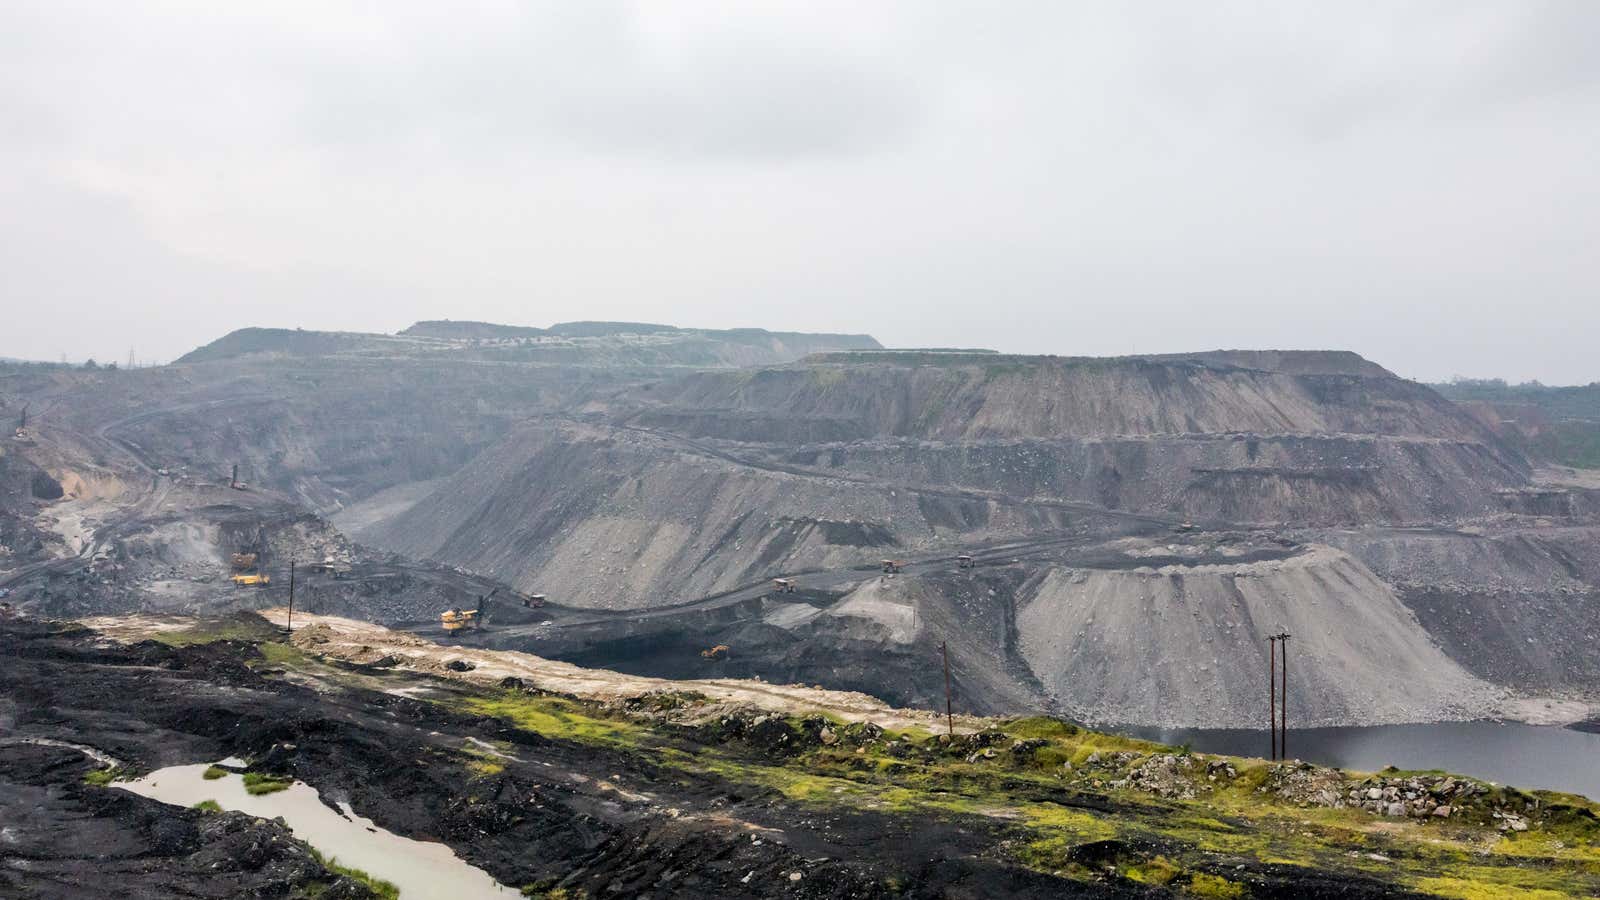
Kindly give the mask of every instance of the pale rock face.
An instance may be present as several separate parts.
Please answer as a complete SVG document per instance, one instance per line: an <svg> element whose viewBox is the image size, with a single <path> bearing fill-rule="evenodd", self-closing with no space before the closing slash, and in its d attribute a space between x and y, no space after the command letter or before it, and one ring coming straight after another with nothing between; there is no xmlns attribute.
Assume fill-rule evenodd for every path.
<svg viewBox="0 0 1600 900"><path fill-rule="evenodd" d="M1127 570L1050 570L1032 598L1018 605L1020 651L1047 690L1062 707L1090 721L1170 726L1190 718L1201 707L1218 727L1257 727L1263 714L1266 662L1262 633L1290 632L1290 715L1301 727L1349 722L1396 723L1472 717L1492 709L1501 693L1449 660L1390 589L1351 556L1329 547L1316 545L1285 559L1236 564L1177 565Z"/></svg>

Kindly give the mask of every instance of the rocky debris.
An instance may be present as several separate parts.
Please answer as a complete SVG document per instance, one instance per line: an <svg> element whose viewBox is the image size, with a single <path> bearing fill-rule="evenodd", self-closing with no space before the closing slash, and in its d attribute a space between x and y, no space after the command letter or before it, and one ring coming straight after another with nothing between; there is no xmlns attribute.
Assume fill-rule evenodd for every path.
<svg viewBox="0 0 1600 900"><path fill-rule="evenodd" d="M444 663L444 667L450 671L459 672L469 672L475 670L476 666L473 662L462 659L451 659Z"/></svg>
<svg viewBox="0 0 1600 900"><path fill-rule="evenodd" d="M1040 750L1051 745L1050 741L1042 739L1019 739L1014 741L1009 751L1013 759L1018 762L1030 762Z"/></svg>
<svg viewBox="0 0 1600 900"><path fill-rule="evenodd" d="M1473 781L1446 776L1432 777L1392 777L1379 774L1349 787L1334 804L1322 804L1359 808L1391 817L1448 818L1475 804L1472 798L1487 796L1493 791L1487 786Z"/></svg>
<svg viewBox="0 0 1600 900"><path fill-rule="evenodd" d="M1259 791L1299 805L1358 809L1386 817L1426 820L1467 818L1478 822L1493 821L1501 831L1519 832L1528 830L1542 811L1539 799L1511 789L1493 786L1479 781L1447 775L1404 775L1388 771L1356 780L1338 770L1297 762L1273 765Z"/></svg>
<svg viewBox="0 0 1600 900"><path fill-rule="evenodd" d="M1155 754L1142 761L1130 771L1126 780L1127 786L1169 799L1193 799L1201 792L1212 789L1210 770L1204 759L1191 754Z"/></svg>
<svg viewBox="0 0 1600 900"><path fill-rule="evenodd" d="M1318 806L1335 807L1340 804L1346 779L1339 770L1297 762L1270 765L1267 776L1258 791L1272 795L1284 801L1304 806Z"/></svg>
<svg viewBox="0 0 1600 900"><path fill-rule="evenodd" d="M1491 815L1498 823L1497 827L1502 831L1519 832L1527 831L1529 827L1528 819L1515 813L1496 811Z"/></svg>
<svg viewBox="0 0 1600 900"><path fill-rule="evenodd" d="M1210 792L1237 777L1238 773L1230 760L1185 752L1145 754L1129 751L1092 753L1076 766L1067 761L1061 768L1067 775L1095 789L1134 789L1169 799L1192 799Z"/></svg>

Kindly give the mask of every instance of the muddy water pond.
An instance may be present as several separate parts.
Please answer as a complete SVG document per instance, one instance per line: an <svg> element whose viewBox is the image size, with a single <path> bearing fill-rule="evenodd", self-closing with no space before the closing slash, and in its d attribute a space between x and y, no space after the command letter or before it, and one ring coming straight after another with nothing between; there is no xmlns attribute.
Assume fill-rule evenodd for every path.
<svg viewBox="0 0 1600 900"><path fill-rule="evenodd" d="M116 786L165 803L188 807L210 799L225 809L269 819L281 817L296 837L344 866L360 869L399 888L401 897L416 900L448 896L454 900L502 900L520 896L519 892L498 884L488 874L462 861L445 844L417 841L390 833L357 815L345 804L340 804L341 814L323 803L316 790L299 781L275 793L252 795L246 791L241 775L233 774L214 780L203 779L207 764L163 768L135 781L119 782Z"/></svg>
<svg viewBox="0 0 1600 900"><path fill-rule="evenodd" d="M1480 721L1472 722L1360 727L1289 729L1287 745L1290 757L1314 763L1362 771L1376 771L1390 764L1403 769L1441 769L1507 785L1570 792L1600 799L1600 735L1563 727ZM1270 755L1269 732L1243 729L1163 729L1123 727L1111 730L1127 735L1179 746L1186 743L1199 752L1262 757Z"/></svg>

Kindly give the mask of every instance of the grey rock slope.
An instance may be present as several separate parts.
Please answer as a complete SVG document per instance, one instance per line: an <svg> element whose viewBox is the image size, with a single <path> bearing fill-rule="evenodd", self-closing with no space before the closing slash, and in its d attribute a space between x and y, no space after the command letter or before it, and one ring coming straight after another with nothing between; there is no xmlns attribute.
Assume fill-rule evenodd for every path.
<svg viewBox="0 0 1600 900"><path fill-rule="evenodd" d="M1120 570L1051 568L1020 605L1018 623L1022 654L1054 699L1086 720L1180 724L1205 707L1209 721L1234 728L1262 725L1261 633L1290 632L1297 723L1329 726L1354 721L1376 724L1471 718L1493 708L1497 692L1448 657L1393 591L1360 562L1340 551L1315 545L1288 557L1244 562L1178 562ZM1146 675L1129 678L1128 666L1109 664L1111 660L1132 660Z"/></svg>
<svg viewBox="0 0 1600 900"><path fill-rule="evenodd" d="M1528 483L1529 467L1471 419L1424 388L1352 363L1353 374L1293 374L1196 359L1071 360L929 355L858 354L780 368L694 375L621 399L609 421L583 425L547 421L518 430L402 515L368 529L360 536L398 550L463 564L530 587L537 581L577 604L608 607L657 605L719 590L768 574L870 562L880 554L1050 531L1074 510L1112 510L1170 520L1313 524L1422 522L1503 511L1502 492Z"/></svg>

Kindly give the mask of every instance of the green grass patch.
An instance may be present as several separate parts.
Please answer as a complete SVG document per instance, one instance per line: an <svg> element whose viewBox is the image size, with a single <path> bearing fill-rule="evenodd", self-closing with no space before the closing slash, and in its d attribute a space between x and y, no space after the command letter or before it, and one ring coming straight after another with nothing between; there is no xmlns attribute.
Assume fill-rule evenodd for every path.
<svg viewBox="0 0 1600 900"><path fill-rule="evenodd" d="M1067 739L1077 737L1083 730L1072 724L1055 718L1043 716L1037 716L1007 720L998 727L1008 734L1018 738L1029 739Z"/></svg>
<svg viewBox="0 0 1600 900"><path fill-rule="evenodd" d="M208 799L195 804L190 808L199 811L206 812L219 813L223 811L221 806L214 800Z"/></svg>
<svg viewBox="0 0 1600 900"><path fill-rule="evenodd" d="M497 757L485 751L469 748L463 751L467 758L465 764L470 775L475 779L485 778L500 774L505 771L505 766Z"/></svg>
<svg viewBox="0 0 1600 900"><path fill-rule="evenodd" d="M305 655L296 647L281 641L264 641L256 646L266 663L288 668L293 668L308 661Z"/></svg>
<svg viewBox="0 0 1600 900"><path fill-rule="evenodd" d="M1499 884L1488 884L1451 877L1420 878L1415 884L1418 890L1455 900L1565 900L1574 895L1553 889L1537 888L1523 888Z"/></svg>
<svg viewBox="0 0 1600 900"><path fill-rule="evenodd" d="M315 848L310 848L313 856L323 867L332 873L352 879L364 885L382 900L398 900L400 893L399 888L391 882L376 878L362 870L340 865L335 857L325 856Z"/></svg>
<svg viewBox="0 0 1600 900"><path fill-rule="evenodd" d="M1144 862L1123 867L1120 871L1123 876L1137 883L1160 886L1171 884L1183 873L1182 868L1161 855Z"/></svg>
<svg viewBox="0 0 1600 900"><path fill-rule="evenodd" d="M120 775L119 770L114 768L94 770L86 774L83 778L84 783L95 786L105 786L111 784Z"/></svg>
<svg viewBox="0 0 1600 900"><path fill-rule="evenodd" d="M613 745L633 745L647 729L632 723L592 715L580 703L557 697L537 696L514 690L504 690L491 695L466 697L459 700L459 706L472 713L502 719L521 729L546 736L586 743Z"/></svg>
<svg viewBox="0 0 1600 900"><path fill-rule="evenodd" d="M1221 877L1205 873L1194 873L1185 887L1186 893L1192 896L1212 900L1241 900L1248 895L1244 886Z"/></svg>
<svg viewBox="0 0 1600 900"><path fill-rule="evenodd" d="M231 772L216 765L210 765L202 774L203 780L218 780L227 776Z"/></svg>
<svg viewBox="0 0 1600 900"><path fill-rule="evenodd" d="M222 618L204 618L196 620L191 628L183 630L163 631L152 635L152 639L176 647L195 645L227 640L266 644L270 642L282 642L282 630L252 612Z"/></svg>
<svg viewBox="0 0 1600 900"><path fill-rule="evenodd" d="M292 779L284 778L260 772L248 772L243 775L244 786L247 792L252 795L263 795L285 790L293 783Z"/></svg>

